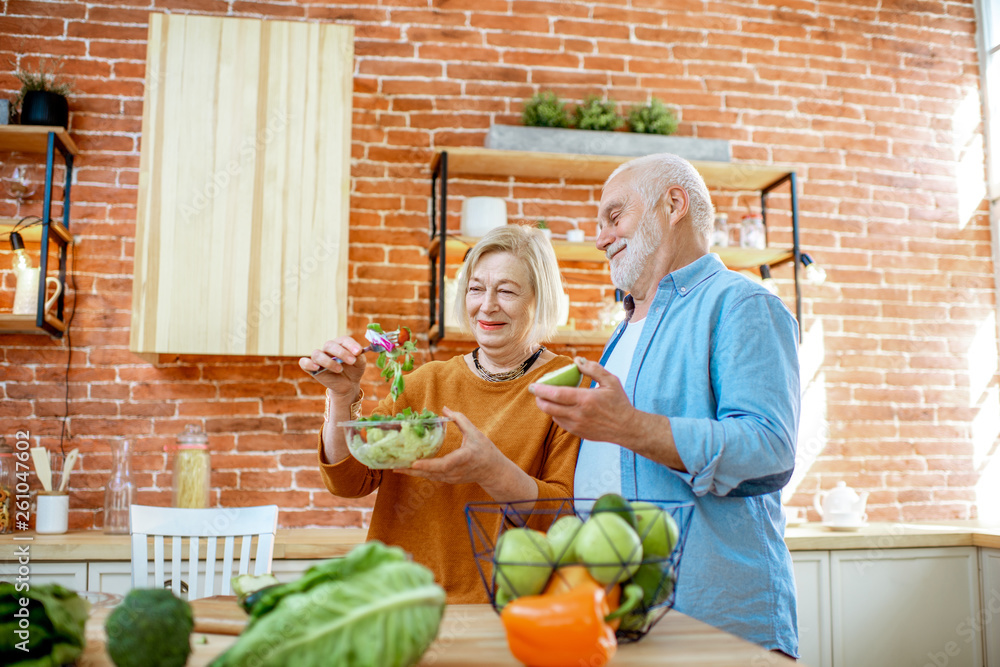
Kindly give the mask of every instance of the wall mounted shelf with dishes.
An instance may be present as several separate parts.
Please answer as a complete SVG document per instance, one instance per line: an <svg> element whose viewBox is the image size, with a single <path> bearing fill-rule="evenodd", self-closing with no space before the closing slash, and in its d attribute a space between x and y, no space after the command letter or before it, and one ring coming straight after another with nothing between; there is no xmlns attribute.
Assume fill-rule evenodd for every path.
<svg viewBox="0 0 1000 667"><path fill-rule="evenodd" d="M568 179L601 183L616 167L634 158L618 156L563 154L460 147L443 150L436 154L431 166L431 195L429 260L430 264L429 317L428 339L433 344L442 339L472 340L449 327L440 327L445 320L444 280L447 257L452 256L459 261L478 239L449 233L447 229L447 185L449 177L506 177L555 180ZM792 245L760 248L712 247L729 269L759 271L762 266L771 268L792 261L794 268L796 317L799 323L800 339L802 331L802 311L799 275L800 256L796 172L781 166L715 162L692 162L710 189L758 192L766 231L767 217L767 196L776 189L788 183L790 190ZM577 243L554 240L553 247L559 261L605 262L606 258L591 242ZM604 331L559 331L552 343L604 345L609 335Z"/></svg>
<svg viewBox="0 0 1000 667"><path fill-rule="evenodd" d="M43 223L26 228L22 233L23 240L30 245L38 244L39 260L39 293L35 315L0 313L0 333L35 333L46 332L57 338L61 338L66 328L64 306L67 250L73 239L70 229L70 197L74 158L78 153L77 147L65 128L44 126L0 125L0 152L38 153L46 155L42 216ZM58 279L63 286L56 300L54 312L47 312L44 307L46 299L46 278L49 274L49 251L51 242L58 246ZM62 156L65 166L65 178L63 189L62 222L51 219L54 164L56 152ZM17 224L18 219L0 218L0 237L6 239Z"/></svg>

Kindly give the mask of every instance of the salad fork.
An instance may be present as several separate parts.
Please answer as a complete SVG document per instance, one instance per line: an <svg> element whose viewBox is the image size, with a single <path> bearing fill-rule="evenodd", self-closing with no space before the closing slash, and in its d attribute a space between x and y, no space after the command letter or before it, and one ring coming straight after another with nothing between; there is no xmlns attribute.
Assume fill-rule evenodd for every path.
<svg viewBox="0 0 1000 667"><path fill-rule="evenodd" d="M370 351L379 352L391 352L397 345L400 331L398 330L380 333L372 329L366 329L365 336L370 344L362 349L362 353ZM321 367L320 369L309 372L314 378L328 369ZM343 363L341 359L334 357L332 358L339 363Z"/></svg>

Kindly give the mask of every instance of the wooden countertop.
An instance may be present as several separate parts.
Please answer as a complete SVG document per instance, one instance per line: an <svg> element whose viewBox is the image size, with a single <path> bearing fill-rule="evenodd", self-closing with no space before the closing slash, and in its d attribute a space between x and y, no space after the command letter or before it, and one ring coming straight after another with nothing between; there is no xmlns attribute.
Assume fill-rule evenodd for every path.
<svg viewBox="0 0 1000 667"><path fill-rule="evenodd" d="M31 531L0 535L0 553L16 545L30 544L31 561L131 561L131 543L129 535L109 535L97 530L73 531L57 535L40 535ZM279 529L275 536L273 559L322 559L345 555L355 546L365 540L367 529L344 528L340 529Z"/></svg>
<svg viewBox="0 0 1000 667"><path fill-rule="evenodd" d="M661 619L647 636L638 642L619 646L611 664L622 667L681 665L688 667L731 667L735 665L791 665L796 663L722 631L672 610ZM436 640L424 655L421 665L465 667L504 667L521 665L509 652L502 623L490 605L448 605ZM87 646L79 662L82 667L110 667L112 663L106 654L103 623L109 610L101 608L93 610L87 624ZM195 632L192 636L193 651L187 663L187 667L203 667L236 641L236 636Z"/></svg>
<svg viewBox="0 0 1000 667"><path fill-rule="evenodd" d="M855 532L835 532L815 523L787 528L785 541L791 551L969 546L1000 549L1000 525L987 525L977 521L947 521L943 522L891 523L873 523ZM18 544L30 544L32 561L130 561L130 538L126 535L106 535L99 531L74 531L59 535L40 535L30 532L0 535L0 553ZM343 555L366 538L366 529L279 529L275 536L274 559L322 559Z"/></svg>
<svg viewBox="0 0 1000 667"><path fill-rule="evenodd" d="M791 551L864 549L884 549L930 547L970 546L992 548L1000 548L1000 525L990 525L977 521L942 521L936 522L892 523L872 523L854 532L842 532L834 531L817 523L812 523L786 528L785 542Z"/></svg>

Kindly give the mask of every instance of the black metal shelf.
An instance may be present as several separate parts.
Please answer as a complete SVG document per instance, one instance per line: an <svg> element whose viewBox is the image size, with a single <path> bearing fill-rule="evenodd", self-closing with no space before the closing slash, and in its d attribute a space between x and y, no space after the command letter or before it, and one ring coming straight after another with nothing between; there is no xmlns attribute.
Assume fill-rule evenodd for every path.
<svg viewBox="0 0 1000 667"><path fill-rule="evenodd" d="M66 328L65 311L67 250L73 239L70 229L71 187L74 157L79 151L64 127L4 125L0 127L0 151L45 153L46 159L41 231L38 240L40 247L39 276L39 289L34 326L31 326L31 317L23 315L0 314L0 333L36 333L42 330L57 338L61 338ZM54 242L58 247L58 278L63 288L57 298L55 313L46 313L44 307L46 299L46 280L49 268L49 246ZM61 223L51 220L52 197L55 156L57 151L62 156L65 166L65 180L63 188L63 214ZM17 220L0 220L0 232L10 232Z"/></svg>
<svg viewBox="0 0 1000 667"><path fill-rule="evenodd" d="M545 153L462 147L445 149L436 155L431 167L431 204L429 234L431 241L429 250L430 276L428 337L432 345L444 337L444 281L448 251L465 253L477 239L447 234L447 181L452 176L570 179L601 183L616 167L633 158L629 157ZM788 168L764 165L696 161L692 163L710 188L759 192L766 235L767 225L767 198L774 190L788 183L791 193L790 201L793 243L791 247L768 247L762 250L745 248L714 248L729 268L736 270L770 268L792 261L794 265L795 305L800 341L803 333L800 279L800 254L796 172ZM554 241L553 246L558 259L570 261L606 261L598 250L583 244ZM580 336L557 336L551 342L575 343Z"/></svg>

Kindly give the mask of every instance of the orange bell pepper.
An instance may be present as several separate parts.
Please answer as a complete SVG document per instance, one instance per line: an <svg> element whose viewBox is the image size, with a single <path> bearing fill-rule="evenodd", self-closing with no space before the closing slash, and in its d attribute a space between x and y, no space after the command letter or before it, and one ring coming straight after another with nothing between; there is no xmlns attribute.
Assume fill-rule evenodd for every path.
<svg viewBox="0 0 1000 667"><path fill-rule="evenodd" d="M590 582L600 585L590 574L586 567L582 565L571 565L558 568L550 579L544 591L545 595L565 593L571 590L582 583ZM605 588L607 597L606 598L609 609L612 613L618 608L620 595L620 587L617 583L609 589ZM613 630L617 630L621 620L616 618L609 622Z"/></svg>
<svg viewBox="0 0 1000 667"><path fill-rule="evenodd" d="M594 581L583 581L569 590L561 593L523 596L512 601L503 608L501 615L511 653L520 661L530 667L604 667L615 653L617 645L615 631L603 620L610 613L604 588Z"/></svg>

